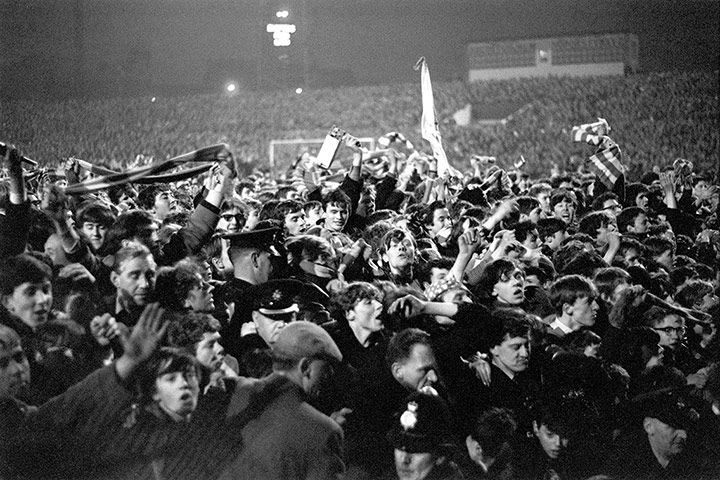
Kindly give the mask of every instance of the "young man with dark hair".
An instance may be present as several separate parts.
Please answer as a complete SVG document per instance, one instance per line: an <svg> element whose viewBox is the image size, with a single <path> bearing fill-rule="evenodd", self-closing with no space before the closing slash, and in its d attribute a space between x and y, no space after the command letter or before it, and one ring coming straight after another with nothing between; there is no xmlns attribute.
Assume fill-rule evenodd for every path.
<svg viewBox="0 0 720 480"><path fill-rule="evenodd" d="M340 189L334 189L323 197L323 203L325 218L324 227L334 233L342 232L348 220L349 216L352 212L350 211L352 206L350 197Z"/></svg>
<svg viewBox="0 0 720 480"><path fill-rule="evenodd" d="M276 206L275 211L274 218L283 222L286 236L292 236L304 233L308 226L306 219L306 214L303 208L303 204L296 200L291 199L282 201Z"/></svg>
<svg viewBox="0 0 720 480"><path fill-rule="evenodd" d="M141 190L138 196L138 206L144 210L152 212L157 219L162 222L168 215L177 211L179 206L173 192L168 184L151 184Z"/></svg>
<svg viewBox="0 0 720 480"><path fill-rule="evenodd" d="M417 248L415 240L412 234L406 230L398 228L394 228L383 235L379 252L382 263L382 267L387 280L388 279L400 286L411 286L421 293L422 289L414 275L414 270L417 260Z"/></svg>
<svg viewBox="0 0 720 480"><path fill-rule="evenodd" d="M537 249L540 244L540 240L537 225L530 220L526 220L518 223L511 227L515 234L515 239L525 248L532 251Z"/></svg>
<svg viewBox="0 0 720 480"><path fill-rule="evenodd" d="M478 403L475 408L477 412L485 411L493 407L506 408L512 412L520 425L525 429L528 424L528 407L535 388L533 376L528 370L530 363L530 351L531 322L528 315L520 309L503 308L492 311L492 316L488 319L485 338L486 343L482 350L487 349L491 359L489 385L479 385Z"/></svg>
<svg viewBox="0 0 720 480"><path fill-rule="evenodd" d="M618 195L610 191L606 191L593 200L591 208L594 211L604 211L614 216L618 215L622 209L622 206Z"/></svg>
<svg viewBox="0 0 720 480"><path fill-rule="evenodd" d="M88 239L93 251L97 252L102 245L108 230L117 219L110 208L98 202L92 202L80 208L77 214L77 219L76 226L85 236Z"/></svg>
<svg viewBox="0 0 720 480"><path fill-rule="evenodd" d="M546 218L546 214L542 208L540 202L536 197L528 196L521 196L516 198L518 208L519 220L520 222L528 220L536 224L537 224L540 219Z"/></svg>
<svg viewBox="0 0 720 480"><path fill-rule="evenodd" d="M606 263L611 264L620 246L620 236L617 231L617 225L614 217L605 211L591 212L581 218L579 225L579 233L589 235L594 241L595 247L597 252L602 255Z"/></svg>
<svg viewBox="0 0 720 480"><path fill-rule="evenodd" d="M623 209L617 217L617 224L619 232L624 235L627 234L631 234L641 239L644 237L648 229L648 217L646 211L639 207L628 207Z"/></svg>
<svg viewBox="0 0 720 480"><path fill-rule="evenodd" d="M574 193L564 190L560 190L551 196L549 205L553 216L563 221L568 225L572 225L575 221L575 215L578 204L577 203L577 198Z"/></svg>
<svg viewBox="0 0 720 480"><path fill-rule="evenodd" d="M593 278L593 282L597 288L600 298L610 306L614 305L623 290L630 286L631 278L629 274L623 269L616 267L606 267L598 270Z"/></svg>
<svg viewBox="0 0 720 480"><path fill-rule="evenodd" d="M567 237L567 224L561 220L556 218L545 218L539 220L537 225L539 236L539 241L542 242L541 248L542 253L550 258L552 258L553 253L559 248Z"/></svg>
<svg viewBox="0 0 720 480"><path fill-rule="evenodd" d="M439 244L444 242L450 234L450 229L452 226L452 221L449 215L449 211L444 201L435 201L426 206L422 211L420 217L422 223L428 232L428 236Z"/></svg>
<svg viewBox="0 0 720 480"><path fill-rule="evenodd" d="M641 183L630 183L626 185L625 205L626 207L637 206L644 210L648 209L649 200L648 198L649 190L647 186Z"/></svg>
<svg viewBox="0 0 720 480"><path fill-rule="evenodd" d="M540 204L541 209L548 214L552 214L552 209L550 205L550 199L552 191L552 187L547 183L540 182L531 186L526 195L537 198Z"/></svg>
<svg viewBox="0 0 720 480"><path fill-rule="evenodd" d="M204 279L199 265L190 259L179 261L174 267L162 267L158 270L155 283L155 293L162 307L176 311L212 312L215 308L212 293L214 287Z"/></svg>
<svg viewBox="0 0 720 480"><path fill-rule="evenodd" d="M578 275L565 275L554 282L550 289L549 295L551 304L555 311L555 320L549 325L548 332L557 338L561 338L572 332L576 331L582 328L588 328L594 325L597 312L599 307L597 302L598 294L597 288L585 277Z"/></svg>
<svg viewBox="0 0 720 480"><path fill-rule="evenodd" d="M669 272L673 269L675 246L674 242L666 238L658 236L649 236L643 244L645 248L645 258L651 262L655 262L665 268Z"/></svg>
<svg viewBox="0 0 720 480"><path fill-rule="evenodd" d="M645 247L639 240L629 237L622 237L619 252L619 256L622 260L621 265L625 268L642 265L640 261L645 255Z"/></svg>
<svg viewBox="0 0 720 480"><path fill-rule="evenodd" d="M417 266L415 270L415 277L424 290L434 283L439 281L446 277L453 267L454 262L453 258L445 257L431 260L428 262L424 262Z"/></svg>
<svg viewBox="0 0 720 480"><path fill-rule="evenodd" d="M318 225L322 222L324 218L324 214L322 202L315 200L309 200L303 203L303 209L305 213L306 217L307 228L311 228Z"/></svg>

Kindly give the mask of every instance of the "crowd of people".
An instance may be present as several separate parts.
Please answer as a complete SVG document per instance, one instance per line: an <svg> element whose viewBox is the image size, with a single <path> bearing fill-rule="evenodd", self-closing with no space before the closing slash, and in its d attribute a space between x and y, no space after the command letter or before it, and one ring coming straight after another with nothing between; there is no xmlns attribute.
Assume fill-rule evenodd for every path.
<svg viewBox="0 0 720 480"><path fill-rule="evenodd" d="M504 170L493 155L470 155L468 168L448 169L395 133L384 136L383 148L369 151L347 134L338 156L347 157L344 171L322 171L311 154L301 156L283 179L237 171L237 151L216 150L207 173L169 183L141 182L143 164L133 166L133 183L72 157L38 172L13 145L5 146L0 208L0 478L300 479L594 479L718 478L720 474L720 299L719 179L706 165L717 160L716 130L689 123L693 135L708 134L702 142L664 138L703 107L690 107L682 119L672 113L685 100L674 96L665 103L667 117L653 119L659 149L644 152L658 167L607 185L596 175L547 167L542 175L530 174L522 163ZM81 119L88 132L121 149L143 143L143 127L132 137L107 125L93 131L99 112ZM516 94L521 85L584 85L599 93L616 81L555 79L472 86ZM675 149L679 140L687 151L714 154L701 159L668 157L661 148ZM197 121L211 131L226 127L227 109ZM607 95L606 110L637 112L619 96ZM166 148L177 128L163 123L168 133L154 145ZM80 145L77 153L90 159L96 140ZM194 110L190 98L161 108ZM33 145L65 133L39 131ZM540 101L529 115L537 127L544 110ZM122 120L145 110L131 101ZM690 75L678 81L689 89L701 85ZM637 159L646 139L633 132ZM558 133L537 131L539 142ZM649 76L656 87L669 78ZM578 102L568 110L591 108Z"/></svg>
<svg viewBox="0 0 720 480"><path fill-rule="evenodd" d="M322 139L333 124L359 137L375 137L383 132L401 131L418 144L421 111L420 82L410 84L307 90L300 95L290 92L239 92L235 95L196 95L170 98L134 97L87 101L71 100L58 102L28 101L3 101L3 132L28 156L53 166L64 158L72 156L118 169L140 154L160 160L221 141L230 144L237 158L261 167L267 164L269 141L276 139ZM547 175L546 165L557 162L561 169L576 170L584 152L566 141L570 126L604 116L615 127L620 137L614 138L626 153L626 166L633 177L659 164L658 159L691 158L700 169L713 169L718 154L717 99L718 72L639 73L623 77L569 78L565 77L531 78L483 82L434 82L435 105L449 159L454 165L465 165L472 154L493 155L509 166L522 155L529 161L525 169L536 178ZM452 114L471 103L475 120L487 118L483 106L490 102L509 119L493 126L473 122L468 126L456 126Z"/></svg>

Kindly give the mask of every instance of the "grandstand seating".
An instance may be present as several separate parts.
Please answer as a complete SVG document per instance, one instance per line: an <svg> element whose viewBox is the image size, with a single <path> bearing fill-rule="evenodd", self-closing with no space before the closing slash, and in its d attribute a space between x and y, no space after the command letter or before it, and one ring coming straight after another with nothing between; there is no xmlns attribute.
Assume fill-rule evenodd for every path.
<svg viewBox="0 0 720 480"><path fill-rule="evenodd" d="M605 117L613 128L612 137L622 147L631 180L637 178L649 167L671 163L677 156L691 159L701 171L718 168L718 73L641 73L623 77L572 78L553 77L467 83L459 82L434 82L435 104L446 151L451 163L462 169L472 154L492 155L509 165L522 154L528 161L526 169L533 175L546 175L552 162L569 169L592 153L586 145L572 144L569 133L572 126ZM56 164L61 157L74 156L119 168L140 153L162 159L221 141L229 143L238 157L266 166L269 140L285 138L322 138L333 123L357 136L378 136L389 131L402 131L415 145L427 147L419 132L421 112L420 81L416 83L308 91L299 96L292 92L278 93L241 92L234 97L201 95L166 98L121 98L91 101L74 100L50 103L35 101L3 102L1 115L3 141L15 143L29 156L47 164ZM496 103L513 102L526 106L502 125L457 127L451 115L468 103L481 104L489 99Z"/></svg>

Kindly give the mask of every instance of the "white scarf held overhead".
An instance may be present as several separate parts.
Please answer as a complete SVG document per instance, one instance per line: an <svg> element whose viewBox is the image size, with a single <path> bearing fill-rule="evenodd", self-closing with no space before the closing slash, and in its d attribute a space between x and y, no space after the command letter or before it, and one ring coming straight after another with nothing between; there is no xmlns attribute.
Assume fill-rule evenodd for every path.
<svg viewBox="0 0 720 480"><path fill-rule="evenodd" d="M428 69L425 57L421 57L415 65L415 70L421 69L421 83L422 105L421 133L423 138L429 142L432 148L434 156L437 162L437 173L440 178L449 167L448 160L442 145L441 137L436 119L432 86Z"/></svg>

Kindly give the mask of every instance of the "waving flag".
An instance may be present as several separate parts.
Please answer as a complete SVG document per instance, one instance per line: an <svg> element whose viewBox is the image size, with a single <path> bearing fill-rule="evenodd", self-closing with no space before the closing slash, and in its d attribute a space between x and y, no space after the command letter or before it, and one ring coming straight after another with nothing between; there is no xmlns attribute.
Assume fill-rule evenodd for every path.
<svg viewBox="0 0 720 480"><path fill-rule="evenodd" d="M573 127L572 132L572 139L576 142L582 142L599 147L594 155L590 156L588 159L593 166L599 179L609 190L613 190L619 179L623 178L624 172L624 167L622 163L622 153L619 147L607 134L610 130L610 127L605 119L598 118L598 122Z"/></svg>
<svg viewBox="0 0 720 480"><path fill-rule="evenodd" d="M589 158L590 162L593 164L600 179L608 188L612 190L616 182L624 174L624 168L621 161L621 152L616 143L608 148L601 149Z"/></svg>
<svg viewBox="0 0 720 480"><path fill-rule="evenodd" d="M442 176L449 167L447 157L442 146L442 142L437 123L434 106L434 100L430 76L425 57L421 57L415 65L415 70L421 69L421 91L423 112L422 110L421 131L422 137L430 143L437 163L438 176Z"/></svg>
<svg viewBox="0 0 720 480"><path fill-rule="evenodd" d="M610 127L605 119L598 118L598 121L590 124L584 124L580 126L573 127L572 132L573 141L578 142L584 142L596 146L600 144L603 136L607 135L611 131Z"/></svg>

